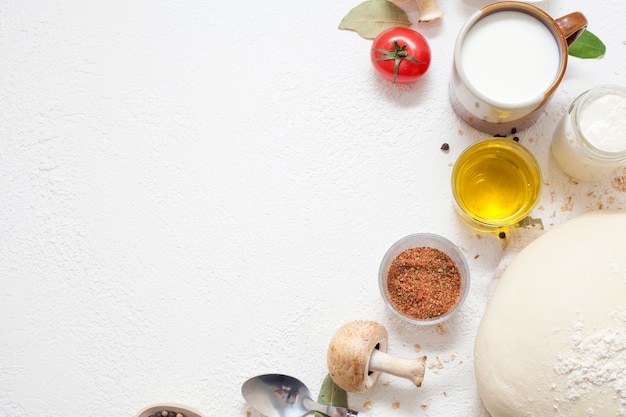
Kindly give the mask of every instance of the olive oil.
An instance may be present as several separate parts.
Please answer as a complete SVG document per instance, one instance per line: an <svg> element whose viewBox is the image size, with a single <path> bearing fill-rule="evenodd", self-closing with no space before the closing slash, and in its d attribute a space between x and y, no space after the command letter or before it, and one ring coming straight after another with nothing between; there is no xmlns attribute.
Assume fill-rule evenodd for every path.
<svg viewBox="0 0 626 417"><path fill-rule="evenodd" d="M470 221L471 225L479 229L490 229L513 225L527 216L537 202L541 186L541 175L539 167L533 155L521 145L509 139L491 138L476 143L464 151L455 164L452 180L453 194L461 210Z"/></svg>

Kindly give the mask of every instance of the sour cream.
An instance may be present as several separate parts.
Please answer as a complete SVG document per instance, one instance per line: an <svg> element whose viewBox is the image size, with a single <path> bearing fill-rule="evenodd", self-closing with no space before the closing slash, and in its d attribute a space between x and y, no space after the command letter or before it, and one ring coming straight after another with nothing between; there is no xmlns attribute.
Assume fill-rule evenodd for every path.
<svg viewBox="0 0 626 417"><path fill-rule="evenodd" d="M575 100L555 131L552 143L552 153L559 166L569 175L580 180L596 181L608 178L618 169L626 164L626 88L619 86L601 86L592 89L582 94Z"/></svg>

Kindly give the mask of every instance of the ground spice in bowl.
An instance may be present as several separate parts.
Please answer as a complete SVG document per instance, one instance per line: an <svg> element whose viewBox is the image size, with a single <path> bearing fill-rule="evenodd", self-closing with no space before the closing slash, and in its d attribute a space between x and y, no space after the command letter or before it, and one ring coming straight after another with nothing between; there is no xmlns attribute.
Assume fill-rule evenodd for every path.
<svg viewBox="0 0 626 417"><path fill-rule="evenodd" d="M430 247L417 247L408 249L400 253L391 263L387 278L389 300L396 309L402 314L413 319L426 320L441 316L454 308L461 295L461 277L456 263L444 252L438 249Z"/></svg>
<svg viewBox="0 0 626 417"><path fill-rule="evenodd" d="M417 233L399 240L389 249L382 260L379 272L379 285L384 301L393 312L407 321L417 324L437 324L447 319L459 309L467 296L469 284L469 270L466 260L456 245L441 236L427 233Z"/></svg>

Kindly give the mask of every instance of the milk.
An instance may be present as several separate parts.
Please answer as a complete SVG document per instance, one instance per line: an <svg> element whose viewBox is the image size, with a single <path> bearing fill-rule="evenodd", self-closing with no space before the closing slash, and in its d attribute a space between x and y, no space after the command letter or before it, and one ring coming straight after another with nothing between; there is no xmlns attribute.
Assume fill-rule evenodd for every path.
<svg viewBox="0 0 626 417"><path fill-rule="evenodd" d="M468 32L463 42L461 59L465 74L470 84L489 100L504 104L515 104L542 99L543 95L556 80L561 63L561 55L559 44L550 30L540 21L526 13L515 11L499 11L486 16L477 22Z"/></svg>
<svg viewBox="0 0 626 417"><path fill-rule="evenodd" d="M585 92L575 100L570 110L563 118L555 131L552 142L551 149L555 159L561 168L569 175L580 180L597 181L610 177L619 168L626 164L626 88L615 86L600 86Z"/></svg>

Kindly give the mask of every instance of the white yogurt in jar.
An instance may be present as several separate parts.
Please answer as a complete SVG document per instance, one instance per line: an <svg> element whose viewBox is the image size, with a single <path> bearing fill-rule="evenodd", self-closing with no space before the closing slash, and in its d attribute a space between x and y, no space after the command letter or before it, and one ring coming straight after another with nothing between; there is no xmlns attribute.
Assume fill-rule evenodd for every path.
<svg viewBox="0 0 626 417"><path fill-rule="evenodd" d="M561 121L554 134L552 145L552 152L556 161L567 174L580 180L596 181L604 179L611 175L619 168L626 164L626 88L619 86L600 86L585 92L574 101L569 111Z"/></svg>
<svg viewBox="0 0 626 417"><path fill-rule="evenodd" d="M578 120L581 132L590 144L603 151L608 152L618 152L626 150L626 96L622 94L611 92L589 98L581 109Z"/></svg>

